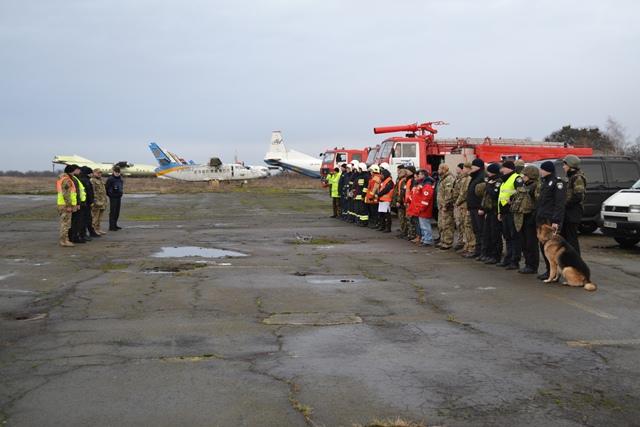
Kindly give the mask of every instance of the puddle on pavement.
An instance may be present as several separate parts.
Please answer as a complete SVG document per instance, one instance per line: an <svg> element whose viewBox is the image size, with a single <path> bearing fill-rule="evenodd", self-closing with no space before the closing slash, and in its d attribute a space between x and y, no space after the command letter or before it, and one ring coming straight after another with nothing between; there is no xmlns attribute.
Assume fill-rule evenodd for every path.
<svg viewBox="0 0 640 427"><path fill-rule="evenodd" d="M147 225L137 225L127 226L127 229L154 229L159 228L159 225L157 224L151 224Z"/></svg>
<svg viewBox="0 0 640 427"><path fill-rule="evenodd" d="M332 284L336 284L341 285L359 283L363 281L362 278L350 277L338 277L332 276L334 277L320 276L309 276L311 275L305 277L306 282L312 284L318 284L320 285L325 284L329 285Z"/></svg>
<svg viewBox="0 0 640 427"><path fill-rule="evenodd" d="M192 257L215 258L238 257L243 257L248 255L240 252L239 252L214 248L210 248L190 246L185 246L181 247L162 247L160 252L157 252L151 255L151 257L162 258L175 258Z"/></svg>
<svg viewBox="0 0 640 427"><path fill-rule="evenodd" d="M305 326L327 326L347 324L357 324L362 323L362 318L354 314L336 313L276 313L263 320L263 323L269 325L282 325Z"/></svg>

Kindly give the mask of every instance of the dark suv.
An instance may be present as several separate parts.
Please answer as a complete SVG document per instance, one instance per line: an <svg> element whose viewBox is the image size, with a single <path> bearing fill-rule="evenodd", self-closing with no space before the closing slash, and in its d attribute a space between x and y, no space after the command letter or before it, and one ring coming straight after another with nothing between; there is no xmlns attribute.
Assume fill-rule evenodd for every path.
<svg viewBox="0 0 640 427"><path fill-rule="evenodd" d="M581 158L581 169L587 180L587 190L583 216L579 231L586 234L594 232L598 227L602 202L621 189L629 189L640 177L640 163L626 156L594 156ZM562 177L566 176L562 166L562 159L547 159L554 162L557 176ZM532 163L539 167L544 160Z"/></svg>

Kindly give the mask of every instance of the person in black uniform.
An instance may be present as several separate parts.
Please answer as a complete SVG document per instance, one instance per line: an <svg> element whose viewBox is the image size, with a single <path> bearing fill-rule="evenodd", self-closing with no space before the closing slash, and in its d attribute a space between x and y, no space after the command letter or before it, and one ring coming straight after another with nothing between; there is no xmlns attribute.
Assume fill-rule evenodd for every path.
<svg viewBox="0 0 640 427"><path fill-rule="evenodd" d="M471 257L480 259L482 250L482 235L484 218L480 213L482 206L482 196L484 195L485 179L485 170L484 160L477 158L472 161L471 174L470 172L471 180L468 187L466 198L467 207L470 215L472 227L476 242L475 249Z"/></svg>
<svg viewBox="0 0 640 427"><path fill-rule="evenodd" d="M82 227L82 217L83 213L81 210L82 206L81 197L81 191L79 175L80 173L80 167L75 164L65 167L65 173L68 169L75 183L77 202L77 209L72 214L71 226L69 232L69 240L73 243L86 243L86 241L81 233Z"/></svg>
<svg viewBox="0 0 640 427"><path fill-rule="evenodd" d="M346 185L348 178L347 165L343 163L340 167L341 167L341 173L340 178L338 182L338 189L340 197L341 210L341 214L340 218L344 220L347 215L347 204L346 189Z"/></svg>
<svg viewBox="0 0 640 427"><path fill-rule="evenodd" d="M112 174L108 179L106 185L106 191L110 201L109 226L109 231L116 231L122 229L117 224L119 217L122 197L124 192L124 183L121 176L119 167L114 165Z"/></svg>
<svg viewBox="0 0 640 427"><path fill-rule="evenodd" d="M92 221L91 206L95 200L93 186L90 179L93 172L93 170L86 166L80 167L80 173L79 177L85 189L86 197L86 204L81 208L82 216L82 227L81 234L84 238L84 239L89 241L95 237L102 237L93 230Z"/></svg>
<svg viewBox="0 0 640 427"><path fill-rule="evenodd" d="M498 264L502 250L502 236L501 225L497 218L497 210L500 187L502 183L500 176L500 164L496 163L488 164L486 171L487 173L485 190L482 202L482 210L478 212L484 217L483 234L483 239L481 247L483 256L479 259L486 264Z"/></svg>
<svg viewBox="0 0 640 427"><path fill-rule="evenodd" d="M550 224L556 232L560 232L563 222L565 209L566 195L566 190L563 182L561 178L555 175L555 168L553 162L549 161L545 161L540 165L541 184L539 197L537 201L536 212L536 225ZM540 244L542 255L546 268L545 272L537 276L538 279L545 280L549 278L549 260L545 257L542 244Z"/></svg>
<svg viewBox="0 0 640 427"><path fill-rule="evenodd" d="M357 167L358 172L356 178L355 204L355 211L357 219L357 225L363 227L367 227L369 218L368 212L368 208L364 201L368 190L367 191L369 176L369 172L367 171L366 164L361 162Z"/></svg>

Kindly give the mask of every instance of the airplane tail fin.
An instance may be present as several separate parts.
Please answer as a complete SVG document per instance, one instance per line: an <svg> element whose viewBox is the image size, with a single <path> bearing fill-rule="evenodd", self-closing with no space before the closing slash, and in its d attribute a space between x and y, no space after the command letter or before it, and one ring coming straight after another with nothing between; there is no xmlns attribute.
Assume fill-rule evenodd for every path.
<svg viewBox="0 0 640 427"><path fill-rule="evenodd" d="M287 157L287 150L284 143L282 136L281 131L273 131L271 137L271 141L269 149L265 156L265 160L279 160Z"/></svg>
<svg viewBox="0 0 640 427"><path fill-rule="evenodd" d="M156 159L159 165L159 169L163 169L171 166L175 163L173 159L161 148L155 143L152 141L149 145L150 150Z"/></svg>

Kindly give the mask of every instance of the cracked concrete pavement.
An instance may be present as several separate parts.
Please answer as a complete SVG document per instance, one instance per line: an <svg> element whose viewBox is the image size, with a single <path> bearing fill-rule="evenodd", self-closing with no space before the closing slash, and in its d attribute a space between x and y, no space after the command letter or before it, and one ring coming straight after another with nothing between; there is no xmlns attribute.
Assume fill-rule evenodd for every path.
<svg viewBox="0 0 640 427"><path fill-rule="evenodd" d="M539 282L534 278L465 260L454 254L420 248L373 230L357 228L331 218L324 192L247 192L126 197L123 203L123 230L75 248L58 248L52 196L0 196L0 423L13 426L67 425L344 426L397 416L431 425L465 426L480 425L637 425L640 418L640 265L637 261L640 250L622 250L604 236L583 237L584 252L600 290L594 293ZM166 246L199 246L247 253L243 258L154 258L150 256ZM311 242L296 240L296 234L315 237Z"/></svg>

